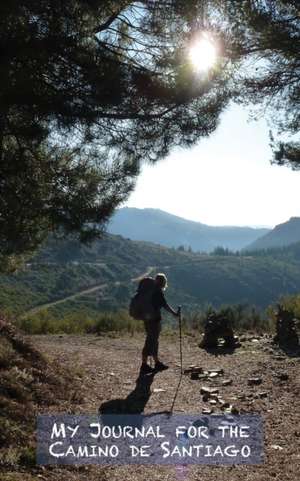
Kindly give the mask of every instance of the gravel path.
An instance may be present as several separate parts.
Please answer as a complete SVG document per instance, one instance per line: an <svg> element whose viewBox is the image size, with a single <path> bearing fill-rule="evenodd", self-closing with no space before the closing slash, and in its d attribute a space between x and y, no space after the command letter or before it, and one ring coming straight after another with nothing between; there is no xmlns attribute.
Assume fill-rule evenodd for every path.
<svg viewBox="0 0 300 481"><path fill-rule="evenodd" d="M192 336L184 336L184 367L194 364L206 370L223 369L225 374L209 380L191 380L189 375L184 375L173 412L200 413L211 405L203 400L200 391L201 386L218 387L222 398L230 403L241 413L259 413L263 416L264 426L265 462L259 466L200 466L187 467L183 472L173 467L152 466L96 467L79 467L72 471L68 471L58 468L45 475L44 479L58 479L63 474L64 480L124 480L131 479L139 481L171 480L224 481L295 481L300 479L300 377L299 373L300 357L290 357L281 351L274 349L268 337L254 338L249 337L242 343L242 347L230 354L222 353L208 353L197 346L198 339ZM149 393L147 401L139 399L135 391L140 362L140 353L143 342L143 335L114 337L78 336L65 335L61 336L31 336L32 343L50 358L55 358L61 363L72 367L82 382L82 403L73 408L76 413L97 413L99 408L104 412L136 410L152 413L169 410L172 403L180 371L179 365L178 340L174 335L162 335L160 346L163 360L169 363L170 369L154 376L153 381L149 383ZM260 385L248 386L248 378L259 377L262 381ZM222 384L225 379L231 379L233 384L226 386ZM219 408L214 408L215 412L221 412Z"/></svg>

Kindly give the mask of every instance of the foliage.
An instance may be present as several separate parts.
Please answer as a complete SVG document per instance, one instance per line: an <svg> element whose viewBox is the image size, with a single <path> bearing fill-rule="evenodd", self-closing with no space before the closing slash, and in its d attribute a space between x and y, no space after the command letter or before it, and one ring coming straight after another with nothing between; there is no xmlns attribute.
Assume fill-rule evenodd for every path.
<svg viewBox="0 0 300 481"><path fill-rule="evenodd" d="M71 232L83 242L101 234L113 211L128 195L132 189L142 161L154 161L168 154L171 147L177 145L189 147L202 136L207 136L216 128L220 114L232 99L247 104L259 104L272 109L272 122L283 133L295 134L299 129L299 18L297 1L275 0L243 0L239 2L213 0L171 1L120 1L23 0L2 3L0 9L1 78L0 85L1 112L0 119L0 266L1 270L16 269L52 231L60 235ZM188 59L188 49L204 30L213 37L219 48L218 63L208 74L199 78ZM280 164L287 162L296 168L299 164L299 142L282 139L276 151L275 161Z"/></svg>
<svg viewBox="0 0 300 481"><path fill-rule="evenodd" d="M189 263L181 263L170 267L166 272L170 286L176 288L173 298L185 305L190 305L190 309L194 309L193 303L200 305L210 303L219 308L223 303L236 304L240 303L265 307L280 296L286 294L299 292L300 287L299 280L300 266L298 262L275 259L271 257L241 256L218 256L204 255L194 259Z"/></svg>
<svg viewBox="0 0 300 481"><path fill-rule="evenodd" d="M294 261L299 262L300 260L300 242L296 242L287 246L275 247L262 249L248 250L244 250L239 254L246 257L248 256L261 257L267 257L271 258L284 260L288 262Z"/></svg>
<svg viewBox="0 0 300 481"><path fill-rule="evenodd" d="M230 249L222 247L223 246L219 246L215 248L211 254L211 255L216 256L226 256L239 255L238 251L237 253L232 252Z"/></svg>
<svg viewBox="0 0 300 481"><path fill-rule="evenodd" d="M119 236L107 235L103 239L95 242L89 247L85 246L74 240L56 241L52 238L24 270L13 274L0 276L0 307L2 312L10 313L18 318L32 316L40 310L49 310L52 317L65 318L71 313L79 313L82 318L85 311L92 318L100 312L117 311L121 308L127 309L129 301L136 288L136 279L148 272L151 266L150 276L159 271L165 272L168 278L167 298L172 305L182 304L185 311L194 311L208 304L213 304L216 309L225 304L244 304L265 307L283 295L300 292L300 243L284 248L233 255L203 255L157 246L149 243L126 240Z"/></svg>
<svg viewBox="0 0 300 481"><path fill-rule="evenodd" d="M58 313L51 309L40 311L34 314L22 317L17 322L18 327L24 332L28 334L59 334L63 333L68 334L84 334L91 333L102 334L110 332L125 332L132 333L143 330L143 322L135 320L131 318L126 310L122 310L98 313L96 310L90 310L85 308L84 310L72 309L66 313L62 312Z"/></svg>
<svg viewBox="0 0 300 481"><path fill-rule="evenodd" d="M220 1L216 0L211 3L217 5L227 24L231 37L231 43L232 55L242 63L233 80L233 95L235 100L247 105L255 104L261 106L261 115L268 113L270 124L278 130L280 141L271 137L274 154L274 162L280 165L286 164L296 168L300 168L300 145L299 140L286 140L285 134L291 135L298 134L300 125L299 107L300 89L300 67L299 0L243 0L236 2L230 0Z"/></svg>
<svg viewBox="0 0 300 481"><path fill-rule="evenodd" d="M239 304L234 305L223 305L218 309L214 309L211 305L193 312L187 313L185 316L185 329L187 330L204 331L205 322L209 314L214 310L219 315L226 317L236 332L250 331L258 333L259 332L264 332L272 330L273 326L273 322L269 315L259 310L254 306Z"/></svg>
<svg viewBox="0 0 300 481"><path fill-rule="evenodd" d="M24 468L34 464L35 442L34 434L35 430L36 414L45 408L63 401L70 401L73 395L73 390L79 386L69 371L62 370L61 366L48 362L44 356L22 337L18 331L5 319L1 315L0 322L0 382L1 386L0 399L0 472L11 471L20 465Z"/></svg>
<svg viewBox="0 0 300 481"><path fill-rule="evenodd" d="M87 2L82 0L23 0L0 3L0 47L3 54L1 58L0 174L1 180L0 205L0 248L2 268L15 267L17 259L30 254L52 230L61 234L73 232L82 242L100 234L114 209L131 191L142 160L154 161L167 154L172 145L190 146L202 136L207 136L215 129L220 113L227 104L226 82L231 63L220 57L219 64L206 79L196 78L191 66L186 60L187 49L193 36L193 17L199 13L200 6L194 0L187 10L181 1L132 1L96 0ZM215 35L223 38L225 33L216 31Z"/></svg>
<svg viewBox="0 0 300 481"><path fill-rule="evenodd" d="M280 299L280 303L285 309L294 313L295 319L296 317L299 321L300 319L300 294L295 294L297 295L285 296ZM271 309L273 313L274 311L273 305L270 309Z"/></svg>

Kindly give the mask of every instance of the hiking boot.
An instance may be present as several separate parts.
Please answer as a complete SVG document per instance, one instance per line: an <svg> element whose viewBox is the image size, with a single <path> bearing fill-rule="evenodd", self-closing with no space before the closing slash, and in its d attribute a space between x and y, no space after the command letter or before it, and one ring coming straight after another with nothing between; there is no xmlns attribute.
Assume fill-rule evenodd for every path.
<svg viewBox="0 0 300 481"><path fill-rule="evenodd" d="M141 372L144 374L148 374L152 373L151 374L155 372L155 369L151 367L147 364L145 364L143 363L141 367Z"/></svg>
<svg viewBox="0 0 300 481"><path fill-rule="evenodd" d="M166 365L163 363L159 361L155 363L155 371L163 371L168 369L169 367L170 366Z"/></svg>

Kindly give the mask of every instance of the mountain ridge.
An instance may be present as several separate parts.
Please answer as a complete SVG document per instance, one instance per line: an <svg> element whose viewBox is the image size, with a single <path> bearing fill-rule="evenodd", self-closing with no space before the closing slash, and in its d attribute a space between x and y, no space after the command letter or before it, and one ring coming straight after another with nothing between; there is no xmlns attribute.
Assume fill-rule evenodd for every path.
<svg viewBox="0 0 300 481"><path fill-rule="evenodd" d="M199 252L211 252L217 247L223 247L232 250L239 250L245 247L270 231L266 228L260 228L236 226L212 226L199 222L186 219L159 209L149 208L140 209L133 207L125 207L117 210L108 225L108 232L117 235L121 235L132 240L153 242L168 247L178 247L182 245Z"/></svg>
<svg viewBox="0 0 300 481"><path fill-rule="evenodd" d="M282 247L291 245L300 241L300 217L293 216L287 221L277 225L270 231L261 237L257 239L252 243L246 247L247 251L264 249L268 249L278 247Z"/></svg>

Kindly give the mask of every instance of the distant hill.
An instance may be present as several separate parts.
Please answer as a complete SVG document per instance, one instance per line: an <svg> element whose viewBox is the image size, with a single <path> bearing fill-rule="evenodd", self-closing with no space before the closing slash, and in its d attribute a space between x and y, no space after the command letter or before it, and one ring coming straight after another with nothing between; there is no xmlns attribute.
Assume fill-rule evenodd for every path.
<svg viewBox="0 0 300 481"><path fill-rule="evenodd" d="M294 246L292 250L276 251L274 256L269 252L255 251L254 255L226 255L198 254L180 251L146 242L132 241L113 235L106 235L103 239L95 242L90 247L81 245L75 240L56 241L50 240L24 270L13 275L0 276L0 311L10 313L18 317L33 309L49 310L58 319L70 314L85 313L92 317L104 311L117 309L123 307L127 309L129 300L136 288L135 278L146 273L165 272L170 280L166 298L174 305L182 304L185 310L196 310L201 306L211 304L217 307L223 304L246 304L264 307L277 301L280 296L300 292L300 263L299 246Z"/></svg>
<svg viewBox="0 0 300 481"><path fill-rule="evenodd" d="M122 208L116 211L108 226L108 231L113 234L121 235L132 240L138 240L149 241L169 247L177 247L181 245L187 247L191 247L194 251L203 252L210 252L220 246L234 251L239 250L251 243L268 232L269 229L261 228L239 227L223 226L212 226L184 219L157 209Z"/></svg>
<svg viewBox="0 0 300 481"><path fill-rule="evenodd" d="M296 243L300 241L300 217L293 217L288 221L278 225L273 229L261 237L256 240L245 248L249 251L254 250L267 249L286 246Z"/></svg>

